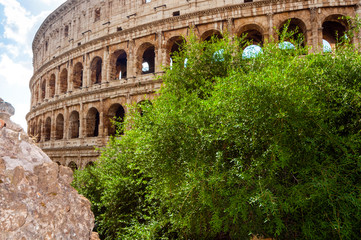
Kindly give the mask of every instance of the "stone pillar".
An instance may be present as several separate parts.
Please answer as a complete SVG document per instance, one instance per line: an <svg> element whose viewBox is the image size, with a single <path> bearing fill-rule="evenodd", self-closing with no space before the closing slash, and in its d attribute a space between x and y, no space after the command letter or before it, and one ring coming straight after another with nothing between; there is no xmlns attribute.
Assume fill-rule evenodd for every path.
<svg viewBox="0 0 361 240"><path fill-rule="evenodd" d="M99 137L103 137L104 135L104 104L103 99L100 100L99 113Z"/></svg>
<svg viewBox="0 0 361 240"><path fill-rule="evenodd" d="M361 42L361 31L359 31L357 36L355 36L354 43L359 49ZM360 18L361 18L361 3L357 3L355 7L355 15Z"/></svg>
<svg viewBox="0 0 361 240"><path fill-rule="evenodd" d="M85 131L86 117L86 113L84 113L83 105L84 104L80 103L79 120L80 121L79 126L79 138L83 138L86 137Z"/></svg>
<svg viewBox="0 0 361 240"><path fill-rule="evenodd" d="M109 47L105 47L104 49L103 58L102 74L102 82L109 82L110 78L110 73L109 68L110 64L109 59Z"/></svg>
<svg viewBox="0 0 361 240"><path fill-rule="evenodd" d="M275 32L274 34L273 18L273 14L274 16L273 12L269 12L268 14L267 12L267 17L269 25L268 30L268 37L264 36L264 41L268 41L268 42L272 40L273 39L271 38L276 39Z"/></svg>
<svg viewBox="0 0 361 240"><path fill-rule="evenodd" d="M51 114L51 119L50 134L50 141L51 141L55 140L56 128L56 122L55 113L53 110Z"/></svg>
<svg viewBox="0 0 361 240"><path fill-rule="evenodd" d="M56 82L55 87L55 95L60 95L60 83L61 85L60 78L60 73L61 75L60 69L60 65L57 70L57 73L55 75L56 77L55 84Z"/></svg>
<svg viewBox="0 0 361 240"><path fill-rule="evenodd" d="M72 77L73 67L72 65L71 67L68 61L68 66L67 71L68 69L67 82L67 91L65 92L73 91L73 81Z"/></svg>
<svg viewBox="0 0 361 240"><path fill-rule="evenodd" d="M310 8L311 24L311 38L309 41L308 45L312 46L311 52L316 52L320 51L320 47L322 50L322 27L321 27L319 22L318 21L318 8L316 7L314 8Z"/></svg>
<svg viewBox="0 0 361 240"><path fill-rule="evenodd" d="M135 44L134 40L130 40L132 41L129 41L127 60L127 78L132 78L136 77L136 60L137 58L136 53Z"/></svg>
<svg viewBox="0 0 361 240"><path fill-rule="evenodd" d="M70 139L69 134L70 130L69 129L70 125L69 127L69 113L67 107L64 106L63 109L64 124L63 135L63 139L65 140Z"/></svg>
<svg viewBox="0 0 361 240"><path fill-rule="evenodd" d="M155 73L163 71L162 70L162 66L160 65L164 65L163 57L164 59L166 54L165 50L165 46L163 46L162 41L162 33L161 31L156 33L157 39L157 40L156 44L157 48L155 51Z"/></svg>
<svg viewBox="0 0 361 240"><path fill-rule="evenodd" d="M84 57L83 68L83 87L82 85L83 89L85 87L90 87L91 85L90 80L91 82L91 73L89 63L89 56L87 53Z"/></svg>

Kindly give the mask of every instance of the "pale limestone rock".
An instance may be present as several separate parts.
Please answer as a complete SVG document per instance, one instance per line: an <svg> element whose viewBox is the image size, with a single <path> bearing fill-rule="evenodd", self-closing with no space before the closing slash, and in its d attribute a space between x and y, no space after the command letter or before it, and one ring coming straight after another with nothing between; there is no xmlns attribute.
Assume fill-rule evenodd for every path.
<svg viewBox="0 0 361 240"><path fill-rule="evenodd" d="M1 106L4 102L0 100L0 118L7 124L0 128L0 240L7 240L22 239L26 240L65 239L63 240L74 239L78 240L87 239L97 239L92 232L94 225L94 217L90 207L90 203L87 199L80 195L70 185L73 178L71 169L58 165L50 160L41 150L32 143L23 131L18 125L11 122L10 115L13 113L11 105Z"/></svg>

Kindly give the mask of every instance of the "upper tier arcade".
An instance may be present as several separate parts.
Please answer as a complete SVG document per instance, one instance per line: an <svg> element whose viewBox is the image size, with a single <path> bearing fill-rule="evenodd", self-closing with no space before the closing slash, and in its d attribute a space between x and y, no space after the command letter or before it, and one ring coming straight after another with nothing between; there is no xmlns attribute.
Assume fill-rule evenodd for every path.
<svg viewBox="0 0 361 240"><path fill-rule="evenodd" d="M306 1L296 0L204 0L68 0L48 16L38 31L33 42L34 64L34 72L29 85L31 92L31 109L27 116L28 130L41 147L53 160L65 165L83 167L98 156L98 152L94 151L94 147L104 146L115 130L110 121L113 117L123 118L127 113L127 104L140 102L154 99L156 90L161 87L161 80L154 80L155 75L162 75L163 67L170 64L172 52L177 51L183 36L187 36L192 28L199 39L205 40L216 34L220 36L226 32L231 36L238 36L245 34L253 43L261 46L266 41L271 38L277 39L277 30L282 29L285 23L289 21L291 29L295 29L304 36L303 45L309 45L312 51L322 51L323 39L330 44L331 48L335 47L337 35L341 35L351 27L343 17L361 15L361 0L310 0ZM352 41L356 44L360 42L357 35Z"/></svg>

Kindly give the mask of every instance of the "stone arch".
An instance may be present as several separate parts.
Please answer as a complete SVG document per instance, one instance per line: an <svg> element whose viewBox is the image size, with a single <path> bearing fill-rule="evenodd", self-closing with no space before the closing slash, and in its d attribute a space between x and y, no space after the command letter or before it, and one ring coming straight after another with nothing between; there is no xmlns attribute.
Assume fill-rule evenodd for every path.
<svg viewBox="0 0 361 240"><path fill-rule="evenodd" d="M87 168L93 166L94 166L94 162L90 161L91 162L86 163L85 168Z"/></svg>
<svg viewBox="0 0 361 240"><path fill-rule="evenodd" d="M43 80L41 86L41 100L42 102L45 98L46 94L46 80Z"/></svg>
<svg viewBox="0 0 361 240"><path fill-rule="evenodd" d="M203 41L209 41L213 38L212 37L215 39L222 39L223 37L223 36L220 31L215 29L210 29L212 30L208 30L203 33L202 34L200 38Z"/></svg>
<svg viewBox="0 0 361 240"><path fill-rule="evenodd" d="M181 50L181 46L184 42L186 40L182 37L180 36L176 36L171 38L170 38L167 43L166 49L167 59L167 64L171 64L173 61L172 56L175 52L179 52Z"/></svg>
<svg viewBox="0 0 361 240"><path fill-rule="evenodd" d="M109 109L108 110L106 122L106 126L108 131L108 134L109 136L117 134L116 133L116 126L113 125L111 120L115 118L121 122L123 122L124 121L125 111L121 104L116 103L116 104L111 105Z"/></svg>
<svg viewBox="0 0 361 240"><path fill-rule="evenodd" d="M91 83L94 84L98 84L102 82L102 68L103 62L101 58L97 56L95 57L94 57L92 61L90 66L91 76Z"/></svg>
<svg viewBox="0 0 361 240"><path fill-rule="evenodd" d="M126 54L125 50L116 50L112 55L110 64L111 68L111 79L123 79L127 77L127 52Z"/></svg>
<svg viewBox="0 0 361 240"><path fill-rule="evenodd" d="M141 74L145 74L154 73L155 71L155 46L148 42L147 43L143 43L138 49L137 54L137 71L141 73Z"/></svg>
<svg viewBox="0 0 361 240"><path fill-rule="evenodd" d="M288 31L295 31L295 33L289 38L284 40L286 41L290 41L292 39L290 38L296 39L297 37L302 36L304 41L300 42L301 46L305 46L305 45L307 42L307 29L306 25L304 21L298 18L289 18L281 23L278 28L278 29L281 34L283 30L286 23L289 21Z"/></svg>
<svg viewBox="0 0 361 240"><path fill-rule="evenodd" d="M72 169L72 171L78 170L78 168L77 164L73 161L71 161L68 165L68 167Z"/></svg>
<svg viewBox="0 0 361 240"><path fill-rule="evenodd" d="M60 84L59 86L60 88L60 93L63 94L67 92L68 86L68 71L65 67L61 72L60 77L60 82L59 80Z"/></svg>
<svg viewBox="0 0 361 240"><path fill-rule="evenodd" d="M83 84L83 80L84 70L83 64L81 62L77 62L79 63L76 63L73 69L73 87L74 89L78 88L82 88Z"/></svg>
<svg viewBox="0 0 361 240"><path fill-rule="evenodd" d="M55 96L55 91L56 79L55 74L51 74L49 82L49 97L52 98Z"/></svg>
<svg viewBox="0 0 361 240"><path fill-rule="evenodd" d="M349 26L347 21L343 15L337 14L327 16L323 21L322 24L322 31L323 39L327 41L331 46L332 49L334 49L338 40L345 35L348 30L349 30Z"/></svg>
<svg viewBox="0 0 361 240"><path fill-rule="evenodd" d="M144 113L143 110L142 106L146 104L148 104L152 105L152 102L149 100L142 100L137 103L137 108L141 116L143 116Z"/></svg>
<svg viewBox="0 0 361 240"><path fill-rule="evenodd" d="M246 41L247 41L251 44L262 46L264 42L264 29L260 26L256 24L248 24L241 27L240 28L237 32L237 37L242 37L244 36Z"/></svg>
<svg viewBox="0 0 361 240"><path fill-rule="evenodd" d="M64 116L62 114L58 114L57 118L56 119L56 132L55 139L58 140L63 139L64 135Z"/></svg>
<svg viewBox="0 0 361 240"><path fill-rule="evenodd" d="M91 107L93 108L90 108L86 116L86 133L87 137L95 137L99 136L99 129L100 119L100 115L98 111L95 107Z"/></svg>
<svg viewBox="0 0 361 240"><path fill-rule="evenodd" d="M48 117L45 122L44 129L44 141L50 141L51 137L51 119L52 118Z"/></svg>
<svg viewBox="0 0 361 240"><path fill-rule="evenodd" d="M69 138L79 138L79 132L80 124L79 113L76 111L72 111L69 118Z"/></svg>

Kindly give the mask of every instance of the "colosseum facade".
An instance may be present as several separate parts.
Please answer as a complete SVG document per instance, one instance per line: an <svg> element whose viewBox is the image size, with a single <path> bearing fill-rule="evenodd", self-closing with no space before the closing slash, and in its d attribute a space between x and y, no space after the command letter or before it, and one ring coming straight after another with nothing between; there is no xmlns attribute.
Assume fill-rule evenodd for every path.
<svg viewBox="0 0 361 240"><path fill-rule="evenodd" d="M304 36L304 43L312 47L310 51L321 51L324 38L334 47L336 32L341 33L349 28L346 21L339 17L361 15L361 1L357 0L230 0L68 0L47 17L36 34L33 43L33 58L34 73L29 85L31 92L31 109L27 115L28 133L33 136L38 144L55 162L75 168L82 168L94 161L100 155L94 148L106 145L109 138L114 132L110 119L114 117L124 118L127 113L127 105L153 99L156 91L161 85L161 80L154 80L156 75L162 75L163 66L170 64L170 57L173 52L178 50L178 44L183 36L187 36L192 28L200 39L205 40L215 34L220 36L226 31L232 36L239 36L246 33L248 38L260 45L272 37L277 39L276 32L290 19L290 27L297 27ZM357 44L360 38L356 37L352 40Z"/></svg>

